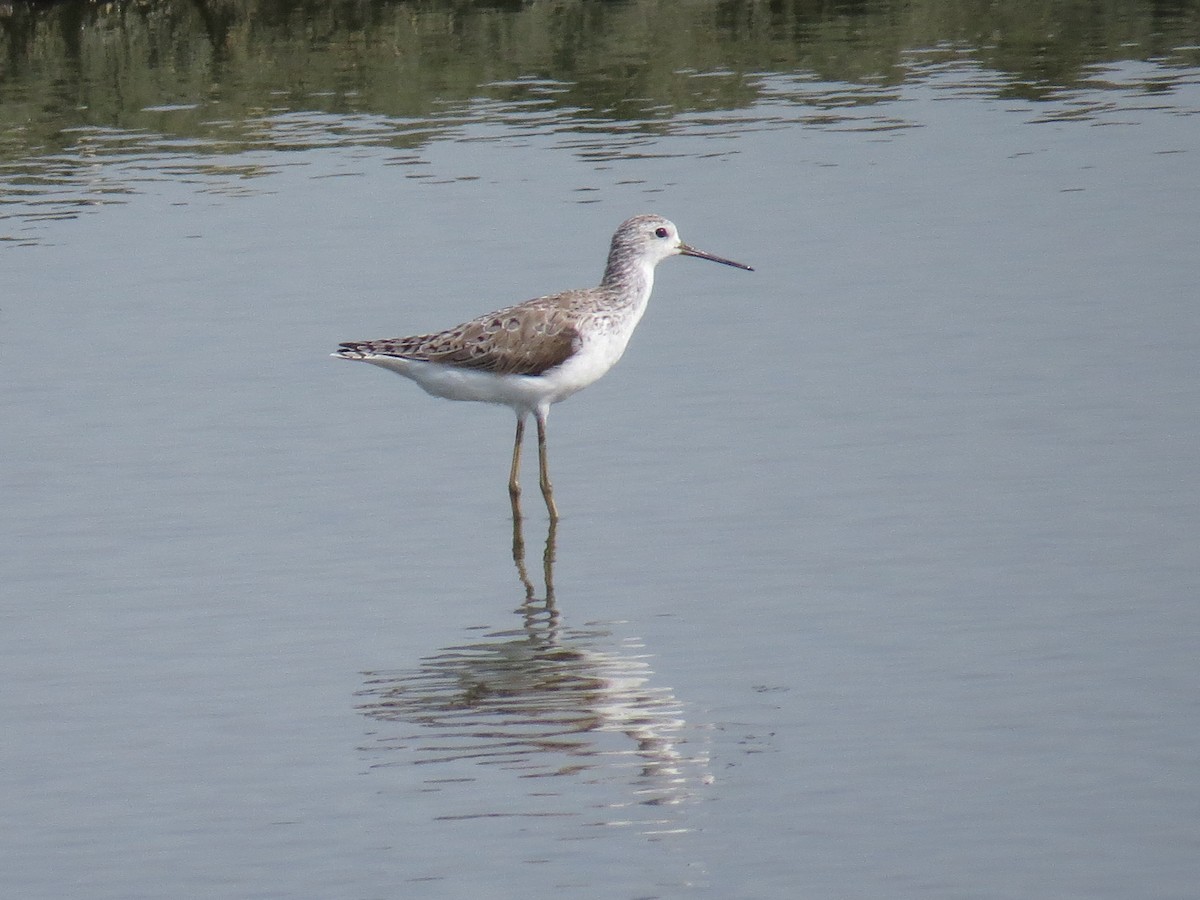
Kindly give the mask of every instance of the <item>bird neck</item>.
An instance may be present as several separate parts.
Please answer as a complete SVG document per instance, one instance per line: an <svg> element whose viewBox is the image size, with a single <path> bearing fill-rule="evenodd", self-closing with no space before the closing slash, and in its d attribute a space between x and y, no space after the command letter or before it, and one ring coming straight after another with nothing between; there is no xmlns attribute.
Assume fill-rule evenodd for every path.
<svg viewBox="0 0 1200 900"><path fill-rule="evenodd" d="M627 301L631 306L644 306L650 295L653 286L654 272L653 266L633 260L629 256L618 253L614 251L609 257L605 272L600 287L608 289L616 296Z"/></svg>

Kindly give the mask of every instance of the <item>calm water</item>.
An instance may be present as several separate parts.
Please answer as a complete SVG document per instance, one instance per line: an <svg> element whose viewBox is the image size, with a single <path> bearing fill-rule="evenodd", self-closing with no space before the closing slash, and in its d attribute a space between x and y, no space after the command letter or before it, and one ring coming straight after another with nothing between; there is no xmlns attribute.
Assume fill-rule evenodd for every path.
<svg viewBox="0 0 1200 900"><path fill-rule="evenodd" d="M7 893L24 898L329 897L1190 898L1200 877L1200 677L1198 212L1200 208L1200 37L1192 9L1128 5L1092 22L960 21L953 6L870 4L823 18L793 7L567 3L453 13L437 5L229 6L202 24L170 4L145 12L9 11L0 180L0 610L0 833ZM551 536L533 489L517 565L505 486L513 418L506 410L434 401L398 377L327 358L337 341L432 330L511 301L596 282L614 226L645 210L672 216L687 242L756 266L750 274L681 258L660 266L654 300L624 360L603 381L553 411L550 458L563 520Z"/></svg>

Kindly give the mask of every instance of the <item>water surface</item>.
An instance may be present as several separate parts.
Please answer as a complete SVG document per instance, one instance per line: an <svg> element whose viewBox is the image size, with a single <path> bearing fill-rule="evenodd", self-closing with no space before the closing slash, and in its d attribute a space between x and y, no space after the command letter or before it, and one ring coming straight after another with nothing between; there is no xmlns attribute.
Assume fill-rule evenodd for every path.
<svg viewBox="0 0 1200 900"><path fill-rule="evenodd" d="M1 792L7 881L20 897L550 897L569 891L599 897L1188 898L1196 882L1197 408L1197 34L1192 13L1128 3L1084 22L960 18L948 4L829 12L739 5L676 4L569 4L463 11L432 4L232 6L201 24L185 6L10 13L3 101L0 512L4 602ZM403 380L326 357L339 340L429 331L515 300L596 281L616 223L643 210L671 215L688 242L756 266L750 274L683 259L661 265L652 306L619 367L551 416L551 460L562 517L546 567L547 524L532 491L517 567L505 485L513 419L507 411L431 400Z"/></svg>

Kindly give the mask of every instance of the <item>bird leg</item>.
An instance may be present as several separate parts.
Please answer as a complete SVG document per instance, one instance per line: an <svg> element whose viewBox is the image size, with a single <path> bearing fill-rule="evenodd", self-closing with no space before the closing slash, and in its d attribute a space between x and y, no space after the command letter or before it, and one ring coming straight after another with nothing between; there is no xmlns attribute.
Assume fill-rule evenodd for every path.
<svg viewBox="0 0 1200 900"><path fill-rule="evenodd" d="M521 456L521 449L524 435L525 419L524 415L518 415L512 460L510 472L509 487L510 498L512 502L514 516L519 516L519 502L520 492L519 475Z"/></svg>
<svg viewBox="0 0 1200 900"><path fill-rule="evenodd" d="M559 515L553 496L553 489L548 475L546 433L546 411L539 410L535 413L537 424L540 479L540 487L545 500L551 523L557 522Z"/></svg>
<svg viewBox="0 0 1200 900"><path fill-rule="evenodd" d="M556 540L557 520L553 518L548 523L547 539L543 555L543 571L546 590L545 600L547 609L552 612L552 621L557 619L557 614L553 609L555 599L554 578L553 572L556 554Z"/></svg>

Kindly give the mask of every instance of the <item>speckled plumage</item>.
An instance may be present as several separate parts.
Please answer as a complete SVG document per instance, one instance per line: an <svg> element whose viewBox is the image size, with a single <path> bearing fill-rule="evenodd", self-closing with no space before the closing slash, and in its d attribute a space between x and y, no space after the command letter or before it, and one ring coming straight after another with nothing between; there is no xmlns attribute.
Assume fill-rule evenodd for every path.
<svg viewBox="0 0 1200 900"><path fill-rule="evenodd" d="M578 346L580 333L577 325L585 317L591 296L583 290L539 298L478 317L455 327L438 333L372 341L343 343L338 356L354 358L384 356L484 371L499 375L538 376L565 361Z"/></svg>
<svg viewBox="0 0 1200 900"><path fill-rule="evenodd" d="M649 301L657 263L674 254L690 255L749 270L747 266L684 245L671 221L655 215L640 215L623 222L613 236L604 276L598 287L543 296L478 317L443 332L390 339L342 343L334 356L376 364L408 377L432 395L449 399L496 403L511 406L519 419L509 486L516 513L520 449L525 419L532 412L538 424L541 486L552 519L557 517L545 461L545 424L549 407L596 381L619 360Z"/></svg>

